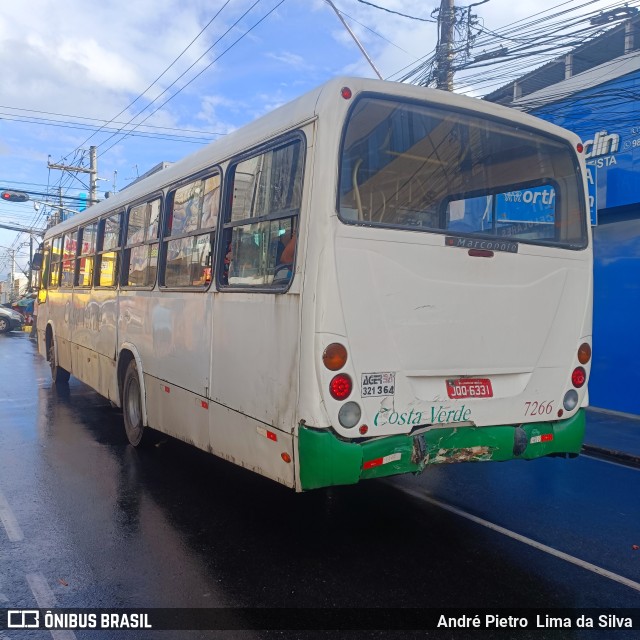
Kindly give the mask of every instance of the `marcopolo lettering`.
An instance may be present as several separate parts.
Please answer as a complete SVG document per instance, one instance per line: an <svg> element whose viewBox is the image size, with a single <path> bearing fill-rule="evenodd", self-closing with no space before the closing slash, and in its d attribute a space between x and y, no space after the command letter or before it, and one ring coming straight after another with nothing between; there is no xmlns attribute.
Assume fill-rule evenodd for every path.
<svg viewBox="0 0 640 640"><path fill-rule="evenodd" d="M446 236L445 241L445 245L468 249L475 249L516 253L518 252L518 243L500 240L475 239L458 237Z"/></svg>

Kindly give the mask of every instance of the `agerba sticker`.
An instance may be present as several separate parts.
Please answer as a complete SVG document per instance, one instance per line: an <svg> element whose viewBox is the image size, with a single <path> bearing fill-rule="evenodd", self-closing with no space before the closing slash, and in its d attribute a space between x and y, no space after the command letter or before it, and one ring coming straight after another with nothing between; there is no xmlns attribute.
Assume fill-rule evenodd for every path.
<svg viewBox="0 0 640 640"><path fill-rule="evenodd" d="M395 392L395 372L377 372L375 373L363 373L361 379L361 397L387 396L392 396Z"/></svg>

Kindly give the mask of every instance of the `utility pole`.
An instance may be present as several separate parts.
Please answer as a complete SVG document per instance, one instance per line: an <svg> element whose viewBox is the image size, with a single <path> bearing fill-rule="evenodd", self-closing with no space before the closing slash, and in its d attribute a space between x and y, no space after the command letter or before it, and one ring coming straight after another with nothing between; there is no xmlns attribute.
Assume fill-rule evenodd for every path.
<svg viewBox="0 0 640 640"><path fill-rule="evenodd" d="M90 146L90 166L88 169L83 167L77 167L59 164L54 164L48 163L48 168L52 169L65 170L71 172L88 173L90 178L89 203L93 204L97 203L97 183L98 179L97 160L97 146Z"/></svg>
<svg viewBox="0 0 640 640"><path fill-rule="evenodd" d="M454 5L454 0L441 0L440 9L438 15L439 43L436 54L436 61L437 67L436 74L437 88L448 91L453 91L453 45L455 14Z"/></svg>
<svg viewBox="0 0 640 640"><path fill-rule="evenodd" d="M28 291L31 292L33 285L33 270L32 266L33 258L33 236L30 234L29 243L30 256L29 260L28 283Z"/></svg>
<svg viewBox="0 0 640 640"><path fill-rule="evenodd" d="M15 271L15 250L9 250L11 263L10 276L10 288L9 301L13 303L14 295Z"/></svg>
<svg viewBox="0 0 640 640"><path fill-rule="evenodd" d="M62 222L64 219L64 211L62 207L63 203L62 187L59 187L58 190L59 202L57 223Z"/></svg>

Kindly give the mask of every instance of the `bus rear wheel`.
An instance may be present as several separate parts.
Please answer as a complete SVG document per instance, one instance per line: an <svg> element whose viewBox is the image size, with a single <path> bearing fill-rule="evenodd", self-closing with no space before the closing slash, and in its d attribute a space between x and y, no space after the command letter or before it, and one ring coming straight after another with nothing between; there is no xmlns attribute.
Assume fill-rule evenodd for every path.
<svg viewBox="0 0 640 640"><path fill-rule="evenodd" d="M54 341L53 338L50 342L48 352L52 381L57 385L62 385L68 383L71 373L59 365L57 358Z"/></svg>
<svg viewBox="0 0 640 640"><path fill-rule="evenodd" d="M142 407L141 386L137 368L134 359L129 364L124 378L122 407L126 434L129 442L132 446L137 447L143 445L147 439L143 422Z"/></svg>

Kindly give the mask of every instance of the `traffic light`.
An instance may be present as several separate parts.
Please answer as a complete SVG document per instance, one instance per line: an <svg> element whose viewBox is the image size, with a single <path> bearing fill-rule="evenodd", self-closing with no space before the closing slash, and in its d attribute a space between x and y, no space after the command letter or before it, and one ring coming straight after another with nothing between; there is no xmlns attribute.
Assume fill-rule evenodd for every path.
<svg viewBox="0 0 640 640"><path fill-rule="evenodd" d="M12 202L25 202L29 200L29 196L27 193L16 191L2 191L0 194L0 198L5 201Z"/></svg>

